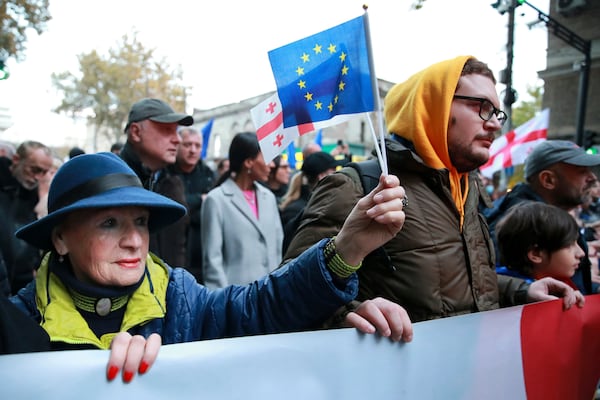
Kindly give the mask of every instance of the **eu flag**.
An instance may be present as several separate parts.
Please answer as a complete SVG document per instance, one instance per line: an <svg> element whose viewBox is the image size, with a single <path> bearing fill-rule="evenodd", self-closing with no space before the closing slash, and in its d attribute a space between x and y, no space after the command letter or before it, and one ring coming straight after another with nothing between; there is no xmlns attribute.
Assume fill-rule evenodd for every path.
<svg viewBox="0 0 600 400"><path fill-rule="evenodd" d="M205 126L201 129L203 140L203 144L201 154L201 159L205 159L206 158L208 146L213 124L214 122L214 118L211 118Z"/></svg>
<svg viewBox="0 0 600 400"><path fill-rule="evenodd" d="M296 151L295 144L293 140L289 143L289 144L287 148L288 159L288 163L291 169L294 170L296 169L296 156L295 158Z"/></svg>
<svg viewBox="0 0 600 400"><path fill-rule="evenodd" d="M371 76L371 70L369 62L365 22L365 15L332 28L268 52L277 87L277 91L282 104L284 127L289 127L307 123L328 120L339 114L351 114L371 111L375 109Z"/></svg>

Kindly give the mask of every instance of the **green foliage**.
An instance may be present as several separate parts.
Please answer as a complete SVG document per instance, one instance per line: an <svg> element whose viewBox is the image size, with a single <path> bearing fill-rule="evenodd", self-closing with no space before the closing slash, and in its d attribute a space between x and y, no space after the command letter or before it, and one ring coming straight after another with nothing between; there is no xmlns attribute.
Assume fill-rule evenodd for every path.
<svg viewBox="0 0 600 400"><path fill-rule="evenodd" d="M62 103L53 111L62 112L72 115L88 115L88 122L95 127L97 135L102 135L110 142L122 141L123 131L129 110L134 102L146 97L159 98L167 102L177 111L183 112L185 107L187 88L181 84L182 72L180 67L172 70L164 59L155 59L153 49L147 49L137 40L137 36L134 32L131 36L125 35L116 48L111 48L105 57L94 51L79 55L80 72L77 76L68 71L52 74L52 83L63 95Z"/></svg>
<svg viewBox="0 0 600 400"><path fill-rule="evenodd" d="M3 59L1 57L0 59L0 80L4 80L8 78L10 75L8 70Z"/></svg>
<svg viewBox="0 0 600 400"><path fill-rule="evenodd" d="M421 9L423 6L426 0L416 0L412 3L411 7L412 9L417 10Z"/></svg>
<svg viewBox="0 0 600 400"><path fill-rule="evenodd" d="M517 127L531 119L542 109L543 86L536 85L532 86L528 85L527 90L528 95L533 99L529 101L521 101L517 106L512 108L512 117L513 127Z"/></svg>
<svg viewBox="0 0 600 400"><path fill-rule="evenodd" d="M26 48L25 44L27 40L27 29L34 29L38 35L44 32L46 28L46 24L51 18L48 8L49 0L0 0L0 51L4 52L7 58L12 57L17 60L23 60Z"/></svg>

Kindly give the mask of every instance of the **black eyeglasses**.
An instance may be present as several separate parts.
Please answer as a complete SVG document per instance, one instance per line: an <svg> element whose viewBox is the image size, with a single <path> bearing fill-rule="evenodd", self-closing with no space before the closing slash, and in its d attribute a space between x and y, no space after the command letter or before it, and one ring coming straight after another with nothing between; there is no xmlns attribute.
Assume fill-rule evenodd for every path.
<svg viewBox="0 0 600 400"><path fill-rule="evenodd" d="M468 100L472 101L476 101L480 103L479 115L482 120L488 121L495 115L501 126L506 122L507 118L507 114L503 111L495 107L488 99L476 97L458 95L454 95L454 99Z"/></svg>

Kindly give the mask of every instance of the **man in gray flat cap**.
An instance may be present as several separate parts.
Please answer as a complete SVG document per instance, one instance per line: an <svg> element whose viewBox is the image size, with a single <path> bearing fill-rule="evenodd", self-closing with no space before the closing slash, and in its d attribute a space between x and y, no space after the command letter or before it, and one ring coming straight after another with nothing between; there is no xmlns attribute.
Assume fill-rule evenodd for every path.
<svg viewBox="0 0 600 400"><path fill-rule="evenodd" d="M553 205L565 210L571 211L582 204L597 179L591 167L600 166L600 155L587 154L584 149L569 141L559 140L546 140L537 145L525 161L524 171L526 182L518 184L504 197L498 201L497 206L487 217L492 236L496 241L495 232L495 226L510 208L524 201L538 201ZM581 234L577 242L586 254L582 259L573 280L583 294L597 293L598 284L592 284L590 270L591 264L588 255L588 244Z"/></svg>
<svg viewBox="0 0 600 400"><path fill-rule="evenodd" d="M159 99L145 98L135 103L131 108L125 130L127 140L120 154L121 158L135 171L145 188L165 196L186 206L184 186L180 178L169 173L166 167L176 161L177 150L181 140L177 132L178 126L191 126L194 122L192 116L175 112L168 104ZM151 234L150 241L150 250L156 254L173 267L178 266L184 267L188 265L186 246L189 218L187 215L176 223L156 234Z"/></svg>

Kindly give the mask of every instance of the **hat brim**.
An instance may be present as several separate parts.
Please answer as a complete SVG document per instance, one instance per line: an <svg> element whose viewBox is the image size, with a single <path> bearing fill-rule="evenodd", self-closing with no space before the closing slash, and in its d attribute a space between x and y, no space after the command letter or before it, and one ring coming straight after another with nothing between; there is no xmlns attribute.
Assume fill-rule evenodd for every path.
<svg viewBox="0 0 600 400"><path fill-rule="evenodd" d="M170 114L165 114L153 117L149 117L148 119L155 122L164 123L177 123L183 126L190 126L194 123L193 117L188 115L177 113L168 113Z"/></svg>
<svg viewBox="0 0 600 400"><path fill-rule="evenodd" d="M164 123L177 123L182 126L189 126L193 125L194 121L192 116L187 115L178 113L169 113L158 116L152 117L148 117L147 119L155 122ZM124 129L124 132L127 132L132 123L140 121L128 121Z"/></svg>
<svg viewBox="0 0 600 400"><path fill-rule="evenodd" d="M163 196L139 187L121 187L90 197L80 200L72 204L50 213L46 216L23 227L16 231L15 236L41 249L47 250L52 248L51 234L53 229L71 212L85 209L134 206L145 207L149 209L149 231L154 232L174 223L186 214L186 208L180 204Z"/></svg>
<svg viewBox="0 0 600 400"><path fill-rule="evenodd" d="M572 165L579 166L587 167L600 166L600 156L586 153L582 153L570 158L563 160L562 162Z"/></svg>

